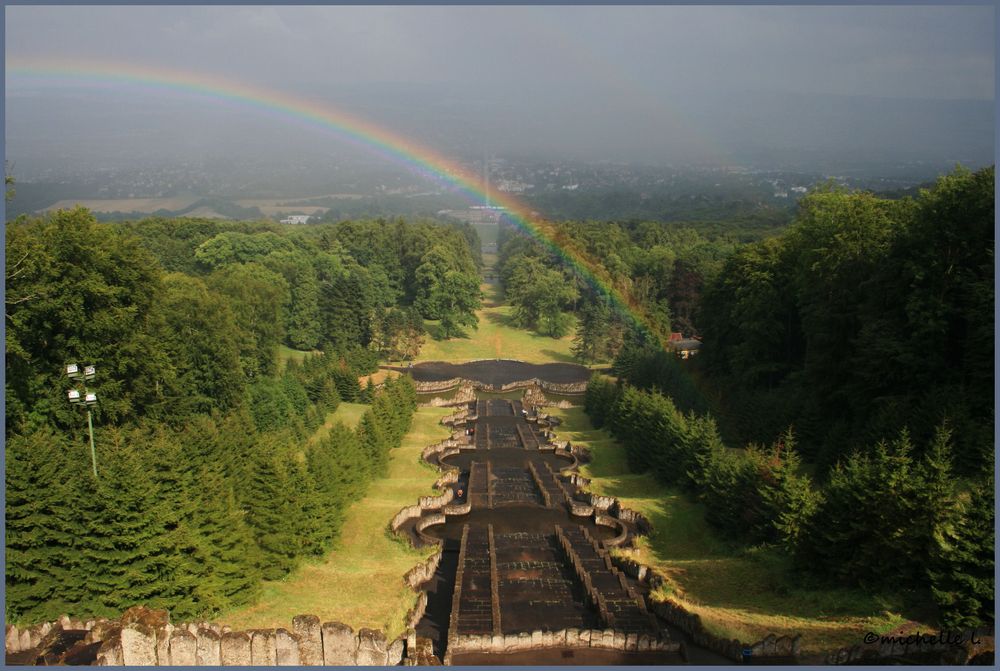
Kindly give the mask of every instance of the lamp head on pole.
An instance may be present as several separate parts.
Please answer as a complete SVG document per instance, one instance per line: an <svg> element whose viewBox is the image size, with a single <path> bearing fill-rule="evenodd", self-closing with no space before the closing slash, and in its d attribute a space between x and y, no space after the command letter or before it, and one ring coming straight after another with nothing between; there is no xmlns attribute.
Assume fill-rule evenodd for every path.
<svg viewBox="0 0 1000 671"><path fill-rule="evenodd" d="M65 371L68 377L72 379L77 379L81 377L78 364L70 364L66 366Z"/></svg>
<svg viewBox="0 0 1000 671"><path fill-rule="evenodd" d="M95 370L96 370L94 365L84 367L83 376L85 380L93 380L96 374Z"/></svg>
<svg viewBox="0 0 1000 671"><path fill-rule="evenodd" d="M86 405L95 405L97 402L97 397L96 393L92 392L85 393L85 401Z"/></svg>
<svg viewBox="0 0 1000 671"><path fill-rule="evenodd" d="M81 395L79 391L75 389L68 391L68 398L69 402L73 404L77 404L81 402Z"/></svg>

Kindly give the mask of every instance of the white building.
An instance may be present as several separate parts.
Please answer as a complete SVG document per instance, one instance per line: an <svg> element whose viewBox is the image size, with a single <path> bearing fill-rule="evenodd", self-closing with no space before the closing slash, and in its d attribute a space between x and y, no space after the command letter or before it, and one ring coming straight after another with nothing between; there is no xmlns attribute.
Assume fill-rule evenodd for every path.
<svg viewBox="0 0 1000 671"><path fill-rule="evenodd" d="M286 218L280 220L280 223L285 224L306 224L311 217L308 215L290 215Z"/></svg>

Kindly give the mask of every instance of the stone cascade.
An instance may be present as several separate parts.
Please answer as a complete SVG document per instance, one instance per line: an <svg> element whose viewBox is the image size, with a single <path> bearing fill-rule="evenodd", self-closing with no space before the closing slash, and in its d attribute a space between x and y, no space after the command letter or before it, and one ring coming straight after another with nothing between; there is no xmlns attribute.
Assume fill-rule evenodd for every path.
<svg viewBox="0 0 1000 671"><path fill-rule="evenodd" d="M654 632L658 630L655 619L647 610L644 600L628 583L624 575L613 566L609 553L592 539L586 529L581 527L569 527L565 529L556 526L555 531L561 547L569 559L577 575L585 587L587 595L596 606L602 622L605 626L630 631Z"/></svg>
<svg viewBox="0 0 1000 671"><path fill-rule="evenodd" d="M492 493L490 484L492 479L492 470L489 462L477 462L471 463L469 479L467 499L470 503L473 509L488 509L493 507Z"/></svg>
<svg viewBox="0 0 1000 671"><path fill-rule="evenodd" d="M467 634L491 634L499 630L499 621L494 620L495 613L494 602L497 596L493 592L495 555L491 544L492 528L482 529L470 529L470 525L465 525L462 534L450 622L450 631L458 635Z"/></svg>

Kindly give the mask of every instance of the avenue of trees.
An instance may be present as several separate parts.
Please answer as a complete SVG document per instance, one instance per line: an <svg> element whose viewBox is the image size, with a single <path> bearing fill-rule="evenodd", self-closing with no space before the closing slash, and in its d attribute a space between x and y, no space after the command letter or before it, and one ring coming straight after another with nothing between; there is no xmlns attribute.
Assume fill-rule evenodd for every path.
<svg viewBox="0 0 1000 671"><path fill-rule="evenodd" d="M873 589L910 590L937 604L941 626L956 627L992 623L994 602L993 362L994 296L994 169L972 172L958 169L912 199L893 200L831 188L818 189L803 199L792 225L783 234L739 247L706 282L695 315L705 345L696 359L682 362L652 343L646 335L628 331L613 368L619 383L598 377L588 387L587 410L595 424L605 426L624 443L631 468L686 490L705 505L707 520L726 537L746 545L768 545L791 557L798 568L818 580Z"/></svg>
<svg viewBox="0 0 1000 671"><path fill-rule="evenodd" d="M379 357L414 357L424 339L423 318L466 323L478 304L476 239L471 229L422 223L358 222L303 228L197 220L150 219L132 224L100 224L84 209L9 222L6 233L6 579L8 620L39 621L60 615L114 615L137 602L170 609L176 618L206 617L254 599L261 579L280 579L307 557L323 554L337 536L346 507L387 467L389 451L400 444L415 408L415 391L407 378L362 390L357 380L375 370ZM66 364L95 364L98 376L87 388L99 394L94 416L98 478L91 473L85 414L67 401ZM355 430L338 425L318 440L308 440L343 399L371 404ZM453 282L468 290L460 301L441 297ZM297 358L278 357L281 346L312 351Z"/></svg>

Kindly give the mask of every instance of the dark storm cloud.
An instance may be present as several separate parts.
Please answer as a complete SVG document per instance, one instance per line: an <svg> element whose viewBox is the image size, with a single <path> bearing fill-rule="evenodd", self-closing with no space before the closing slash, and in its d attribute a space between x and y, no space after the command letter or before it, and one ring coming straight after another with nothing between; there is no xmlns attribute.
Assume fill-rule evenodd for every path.
<svg viewBox="0 0 1000 671"><path fill-rule="evenodd" d="M17 7L7 7L7 58L46 56L107 60L206 72L246 83L333 101L426 140L583 153L632 155L670 153L693 155L744 137L757 122L741 115L770 119L768 133L777 136L790 125L788 100L804 95L814 102L835 95L847 126L851 115L869 114L871 104L843 105L843 97L980 101L991 110L994 97L994 27L992 7L270 7ZM796 133L822 133L822 129L795 117ZM753 99L755 110L740 109L741 101ZM874 125L892 125L893 120L872 118ZM8 87L9 103L18 92ZM722 115L719 105L734 105Z"/></svg>

